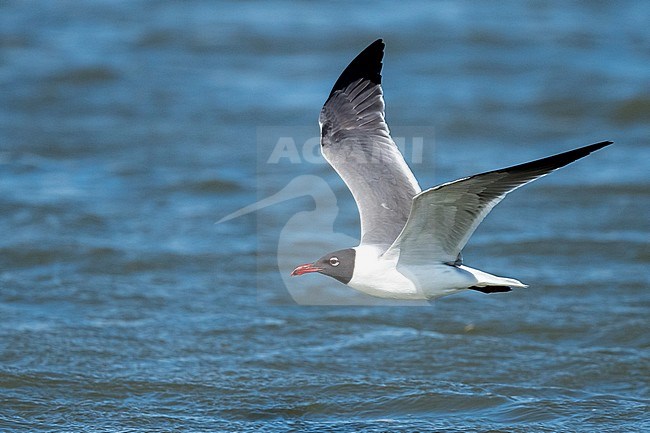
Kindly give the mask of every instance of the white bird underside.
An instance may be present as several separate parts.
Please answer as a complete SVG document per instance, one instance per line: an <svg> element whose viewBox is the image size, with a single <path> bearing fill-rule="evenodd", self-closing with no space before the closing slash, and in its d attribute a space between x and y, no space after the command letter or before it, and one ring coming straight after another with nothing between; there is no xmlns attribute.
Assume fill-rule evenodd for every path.
<svg viewBox="0 0 650 433"><path fill-rule="evenodd" d="M611 143L602 142L524 164L467 177L422 191L390 135L385 119L383 94L381 86L381 71L384 43L379 39L361 52L341 74L320 114L322 154L348 186L358 206L361 223L361 243L355 248L354 271L346 285L370 295L398 299L430 299L471 288L488 293L506 291L513 287L528 287L516 279L500 277L463 265L459 254L478 226L492 209L510 192Z"/></svg>
<svg viewBox="0 0 650 433"><path fill-rule="evenodd" d="M496 276L464 265L453 266L443 262L435 257L429 257L428 263L404 266L399 266L399 255L387 256L381 253L381 248L370 245L361 245L354 248L356 252L355 271L351 280L347 285L364 293L377 297L393 299L428 300L451 294L472 287L478 288L501 287L505 290L512 287L523 288L528 286L515 279Z"/></svg>

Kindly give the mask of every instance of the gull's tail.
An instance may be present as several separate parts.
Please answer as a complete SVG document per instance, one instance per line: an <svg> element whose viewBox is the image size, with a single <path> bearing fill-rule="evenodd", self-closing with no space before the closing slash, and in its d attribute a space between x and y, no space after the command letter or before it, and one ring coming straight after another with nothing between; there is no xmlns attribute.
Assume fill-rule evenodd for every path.
<svg viewBox="0 0 650 433"><path fill-rule="evenodd" d="M472 268L465 266L460 266L461 269L471 274L477 281L469 288L475 290L485 293L505 292L509 291L513 288L525 288L529 285L524 284L518 280L511 278L500 277Z"/></svg>

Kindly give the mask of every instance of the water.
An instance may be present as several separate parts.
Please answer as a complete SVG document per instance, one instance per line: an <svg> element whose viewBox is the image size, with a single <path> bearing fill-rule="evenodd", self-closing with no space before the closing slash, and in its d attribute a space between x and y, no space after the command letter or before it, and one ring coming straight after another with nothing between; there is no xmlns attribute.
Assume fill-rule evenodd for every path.
<svg viewBox="0 0 650 433"><path fill-rule="evenodd" d="M0 6L0 365L0 431L69 431L398 432L429 431L468 432L643 431L649 429L649 282L650 42L646 27L650 9L647 3L506 2L501 4L468 2L345 3L323 4L284 2L4 2ZM354 203L334 173L322 163L268 164L270 129L317 135L317 112L341 70L355 54L379 36L387 41L384 75L388 122L394 131L425 131L423 158L412 166L423 187L606 139L616 144L513 194L489 216L464 251L467 264L528 282L532 288L502 295L460 294L422 307L378 306L323 277L295 279L314 304L360 303L356 306L297 306L278 269L279 242L287 243L294 264L318 258L335 241L326 232L327 218L316 215L312 226L281 232L295 213L314 210L314 200L303 196L215 226L218 219L286 186L296 176L313 175L325 180L337 197L336 235L345 240L359 235Z"/></svg>

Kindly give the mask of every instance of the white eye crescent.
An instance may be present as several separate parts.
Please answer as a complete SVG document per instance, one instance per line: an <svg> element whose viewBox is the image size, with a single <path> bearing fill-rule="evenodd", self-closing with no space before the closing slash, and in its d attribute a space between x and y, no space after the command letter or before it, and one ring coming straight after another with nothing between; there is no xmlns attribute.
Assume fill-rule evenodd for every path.
<svg viewBox="0 0 650 433"><path fill-rule="evenodd" d="M340 263L338 258L336 257L331 257L329 260L329 264L334 267L338 266L339 264Z"/></svg>

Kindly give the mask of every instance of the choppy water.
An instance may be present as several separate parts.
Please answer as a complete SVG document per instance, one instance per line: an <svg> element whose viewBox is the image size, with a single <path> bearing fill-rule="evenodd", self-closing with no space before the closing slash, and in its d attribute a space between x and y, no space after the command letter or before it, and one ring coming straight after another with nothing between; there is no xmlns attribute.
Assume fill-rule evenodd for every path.
<svg viewBox="0 0 650 433"><path fill-rule="evenodd" d="M120 431L346 432L481 431L526 432L585 431L639 432L649 430L650 204L650 38L647 31L649 3L467 2L344 3L163 1L153 2L4 2L0 4L0 431ZM316 259L335 241L327 232L328 216L312 215L314 224L282 232L292 215L315 208L309 196L268 207L260 213L216 225L218 219L286 186L299 175L314 175L326 180L338 198L337 237L359 236L354 204L340 181L327 166L310 162L267 164L275 131L317 135L317 114L337 75L353 56L378 36L387 41L384 75L389 125L409 138L425 130L423 159L412 166L423 187L605 139L617 144L513 194L490 215L464 251L467 264L528 282L532 288L502 295L460 294L423 307L296 305L278 270L279 243L289 245L291 264ZM369 303L322 276L297 280L314 303Z"/></svg>

